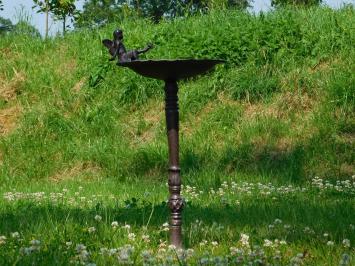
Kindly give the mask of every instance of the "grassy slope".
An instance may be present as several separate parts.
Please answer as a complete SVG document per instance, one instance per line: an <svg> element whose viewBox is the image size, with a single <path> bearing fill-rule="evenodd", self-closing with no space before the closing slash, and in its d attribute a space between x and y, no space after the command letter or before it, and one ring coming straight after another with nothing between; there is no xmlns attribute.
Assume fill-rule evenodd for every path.
<svg viewBox="0 0 355 266"><path fill-rule="evenodd" d="M154 25L141 21L123 23L128 47L140 47L151 40L156 46L148 58L222 58L228 60L227 65L218 67L213 74L182 84L180 94L181 118L181 160L185 178L203 175L202 167L209 168L209 174L257 176L298 180L316 175L335 177L353 175L354 101L354 50L351 45L354 41L354 10L350 8L337 11L322 9L277 12L257 17L239 13L219 13ZM142 77L107 62L108 56L99 40L112 35L113 24L101 30L68 34L65 39L57 38L46 42L24 37L8 37L0 39L1 113L5 124L1 140L1 180L6 181L57 178L84 173L105 177L162 176L165 172L167 150L164 124L162 84Z"/></svg>
<svg viewBox="0 0 355 266"><path fill-rule="evenodd" d="M181 84L180 96L181 122L181 160L184 184L196 185L198 196L185 188L183 196L190 200L184 212L184 240L186 248L192 248L203 258L205 251L216 256L229 253L229 247L239 245L240 232L250 234L252 245L262 245L265 239L286 239L287 247L280 247L284 266L298 253L306 254L305 265L338 265L343 253L353 253L354 233L354 187L347 188L346 182L339 188L314 189L302 181L316 175L337 179L354 175L354 48L354 10L311 9L273 13L258 17L234 12L220 13L152 25L143 21L123 22L128 47L140 47L151 40L157 47L146 56L150 58L222 58L229 61L225 66L219 66L212 74ZM99 255L102 247L114 248L129 243L135 246L137 259L143 249L157 249L160 240L166 240L168 235L159 228L167 219L165 182L167 157L162 84L136 75L107 62L108 56L100 42L102 38L110 36L115 24L101 30L68 34L65 38L43 41L20 36L0 38L0 191L44 192L45 197L34 194L18 194L19 200L11 201L0 198L0 235L7 236L6 245L0 244L0 264L42 265L57 264L67 265L70 260L78 260L75 244L86 244L91 255L89 260L101 265L118 263L116 258ZM130 223L139 240L152 210L154 210L147 230L152 240L149 244L127 240L127 230L120 228L114 234L110 225L115 220L121 224ZM21 256L21 248L29 246L32 239L41 239L41 251L30 256ZM301 182L307 192L292 187L288 189L280 185ZM274 263L275 248L265 248L269 262ZM285 229L282 224L270 229L276 217L292 227ZM221 185L223 180L238 181L238 187ZM259 181L263 183L271 182L277 185L254 189ZM352 249L342 247L342 240L348 238L352 244ZM98 213L104 218L102 223L95 222L93 218ZM20 240L12 238L10 232L20 232ZM123 201L133 197L138 198L138 204ZM87 233L90 226L98 228L95 234ZM73 248L67 248L65 241L73 241ZM242 184L240 180L253 180L253 184ZM328 240L336 242L334 247L325 245ZM219 241L218 247L214 247L211 241ZM211 187L220 192L212 195ZM206 248L199 245L208 240Z"/></svg>

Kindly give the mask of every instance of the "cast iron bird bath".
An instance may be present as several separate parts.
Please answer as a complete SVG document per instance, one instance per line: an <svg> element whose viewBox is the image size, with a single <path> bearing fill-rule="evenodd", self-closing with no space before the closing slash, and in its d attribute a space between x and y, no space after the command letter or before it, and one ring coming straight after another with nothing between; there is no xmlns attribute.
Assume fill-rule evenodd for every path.
<svg viewBox="0 0 355 266"><path fill-rule="evenodd" d="M206 72L212 68L217 64L224 62L221 60L214 60L206 59L202 60L195 59L181 60L153 60L135 61L118 63L119 66L127 67L139 74L151 78L159 79L165 81L165 109L168 141L169 157L169 166L168 170L169 176L168 182L170 195L168 205L171 211L170 224L170 243L179 248L182 248L182 239L181 224L182 226L181 214L183 207L183 200L180 195L181 187L181 183L179 161L179 125L178 92L178 86L177 81L181 79L192 77Z"/></svg>
<svg viewBox="0 0 355 266"><path fill-rule="evenodd" d="M168 181L170 196L168 201L168 205L171 211L170 222L170 243L178 248L182 248L182 233L181 228L182 222L181 215L184 203L180 194L181 188L181 183L179 161L179 120L178 97L178 86L177 82L182 79L193 77L197 75L202 74L213 68L216 64L223 63L223 60L200 59L159 60L138 60L138 55L146 52L153 47L150 43L145 49L128 51L123 44L123 31L119 29L114 31L112 41L107 39L103 40L103 44L108 48L112 56L111 61L118 57L118 66L127 67L139 74L146 77L157 79L165 81L165 107L169 156Z"/></svg>

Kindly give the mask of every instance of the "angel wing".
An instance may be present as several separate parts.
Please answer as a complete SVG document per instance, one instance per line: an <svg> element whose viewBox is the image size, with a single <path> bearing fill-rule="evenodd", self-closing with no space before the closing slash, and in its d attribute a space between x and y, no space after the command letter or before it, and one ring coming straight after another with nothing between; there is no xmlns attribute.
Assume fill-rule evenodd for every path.
<svg viewBox="0 0 355 266"><path fill-rule="evenodd" d="M112 56L115 54L115 50L113 41L112 41L108 39L104 39L102 42L104 46L108 48L109 52Z"/></svg>

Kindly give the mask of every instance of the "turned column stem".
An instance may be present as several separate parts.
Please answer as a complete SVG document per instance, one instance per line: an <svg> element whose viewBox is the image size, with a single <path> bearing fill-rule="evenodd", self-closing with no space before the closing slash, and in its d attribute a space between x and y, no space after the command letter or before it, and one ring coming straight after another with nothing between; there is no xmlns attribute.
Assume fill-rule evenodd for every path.
<svg viewBox="0 0 355 266"><path fill-rule="evenodd" d="M181 183L179 161L179 125L178 92L177 80L165 80L165 106L166 120L169 155L169 166L168 171L169 175L168 179L169 191L170 194L168 204L171 212L170 221L170 243L174 245L178 248L182 248L182 220L181 215L183 207L183 200L180 194L181 188Z"/></svg>

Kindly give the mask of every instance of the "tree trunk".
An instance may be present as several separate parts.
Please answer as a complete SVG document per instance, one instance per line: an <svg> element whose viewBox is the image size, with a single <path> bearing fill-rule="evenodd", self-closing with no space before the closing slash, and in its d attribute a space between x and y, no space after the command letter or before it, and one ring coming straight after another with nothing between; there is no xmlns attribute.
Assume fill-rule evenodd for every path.
<svg viewBox="0 0 355 266"><path fill-rule="evenodd" d="M48 36L49 26L48 28L49 23L48 18L49 20L49 7L47 7L45 12L46 16L45 21L46 19L45 24L45 37L47 40Z"/></svg>
<svg viewBox="0 0 355 266"><path fill-rule="evenodd" d="M63 15L63 37L65 35L66 31L66 17L67 16Z"/></svg>

